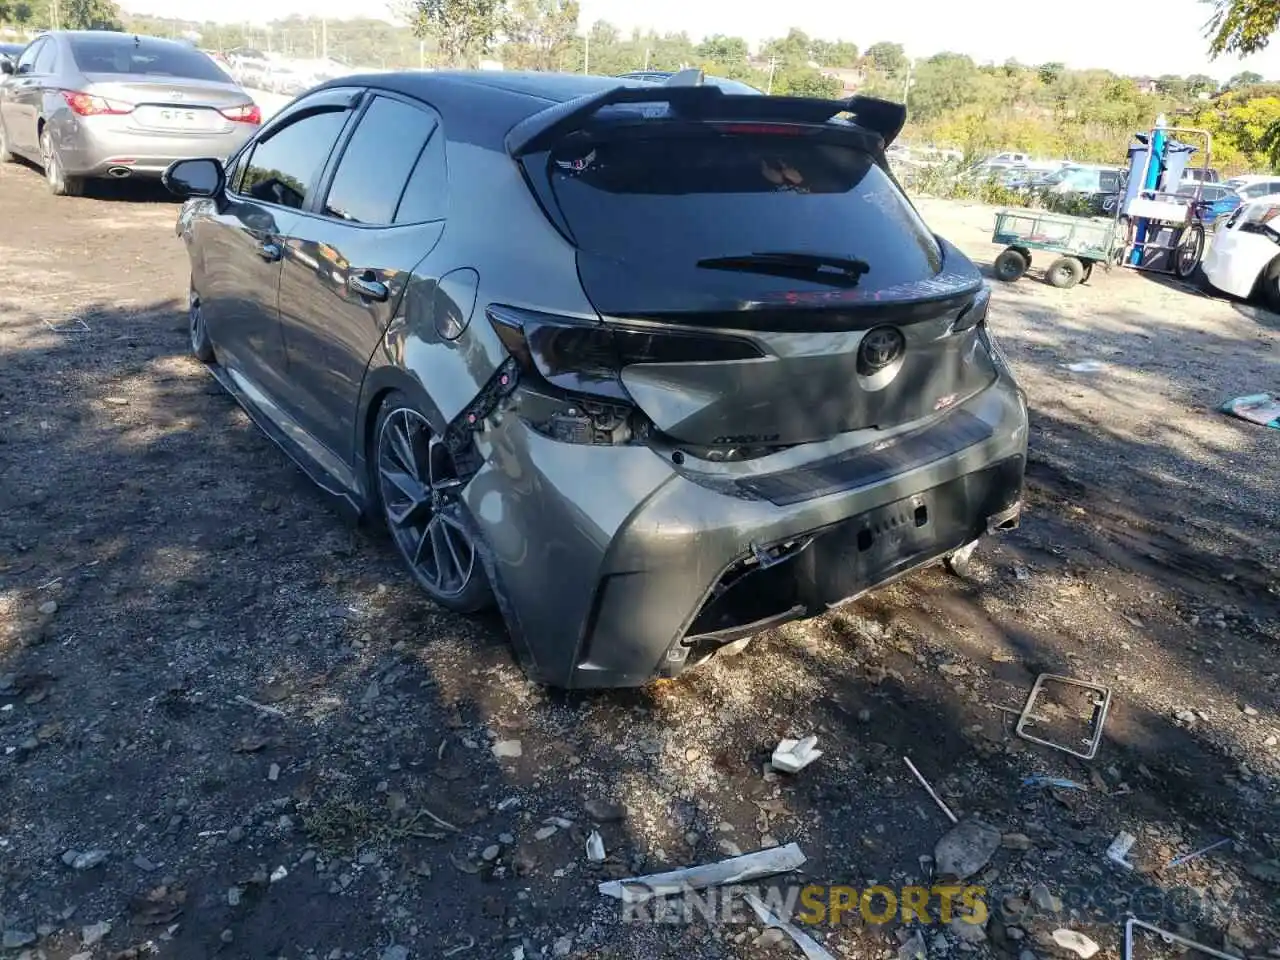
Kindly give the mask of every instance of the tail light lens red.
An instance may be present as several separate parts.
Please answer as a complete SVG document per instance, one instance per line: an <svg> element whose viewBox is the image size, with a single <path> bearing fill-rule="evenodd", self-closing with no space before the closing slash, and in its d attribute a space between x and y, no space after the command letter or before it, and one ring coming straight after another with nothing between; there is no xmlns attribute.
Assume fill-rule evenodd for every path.
<svg viewBox="0 0 1280 960"><path fill-rule="evenodd" d="M229 120L257 125L261 124L262 118L259 106L254 103L249 103L223 109L219 112Z"/></svg>
<svg viewBox="0 0 1280 960"><path fill-rule="evenodd" d="M82 92L64 90L60 93L72 111L79 116L110 115L122 115L131 113L134 109L134 105L124 102L111 100Z"/></svg>

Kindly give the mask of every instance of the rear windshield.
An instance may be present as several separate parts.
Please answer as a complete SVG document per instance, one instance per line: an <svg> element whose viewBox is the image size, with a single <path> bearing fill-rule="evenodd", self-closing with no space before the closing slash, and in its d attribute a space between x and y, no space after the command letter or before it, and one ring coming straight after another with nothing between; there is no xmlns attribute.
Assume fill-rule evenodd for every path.
<svg viewBox="0 0 1280 960"><path fill-rule="evenodd" d="M607 141L552 152L550 168L555 196L580 248L591 254L632 261L640 258L686 268L700 260L768 252L816 254L856 258L869 264L868 278L879 288L932 277L942 268L939 244L888 175L866 151L850 146L795 137L752 133Z"/></svg>
<svg viewBox="0 0 1280 960"><path fill-rule="evenodd" d="M215 82L230 82L230 77L208 56L196 49L176 44L161 44L126 36L85 36L69 38L70 47L77 66L85 74L151 75Z"/></svg>

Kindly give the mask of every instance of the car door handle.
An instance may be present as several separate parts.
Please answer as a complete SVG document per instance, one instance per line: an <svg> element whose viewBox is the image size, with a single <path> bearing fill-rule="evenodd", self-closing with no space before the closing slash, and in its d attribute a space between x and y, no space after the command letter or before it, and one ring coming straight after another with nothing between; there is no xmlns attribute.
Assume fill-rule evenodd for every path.
<svg viewBox="0 0 1280 960"><path fill-rule="evenodd" d="M259 253L262 258L269 262L274 262L278 261L282 258L283 252L281 246L277 243L268 241L262 243L259 249Z"/></svg>
<svg viewBox="0 0 1280 960"><path fill-rule="evenodd" d="M389 294L388 286L374 279L372 273L366 272L364 275L348 277L348 286L351 291L364 298L379 301L387 301Z"/></svg>

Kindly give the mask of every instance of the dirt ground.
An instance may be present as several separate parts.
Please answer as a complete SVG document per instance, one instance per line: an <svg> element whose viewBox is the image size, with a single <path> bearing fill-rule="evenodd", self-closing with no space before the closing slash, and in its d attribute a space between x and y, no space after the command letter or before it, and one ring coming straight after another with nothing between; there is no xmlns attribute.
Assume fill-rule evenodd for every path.
<svg viewBox="0 0 1280 960"><path fill-rule="evenodd" d="M809 931L837 958L1066 957L1052 931L1077 930L1115 959L1128 914L1242 957L1280 957L1280 533L1276 506L1279 433L1228 419L1213 409L1227 397L1277 388L1278 317L1123 271L1064 293L1031 277L996 290L991 324L1027 387L1033 407L1027 514L1021 529L983 546L966 581L931 569L828 616L761 636L741 655L648 690L562 696L524 682L493 619L464 619L436 609L411 585L384 539L352 529L185 352L185 255L172 231L177 205L135 188L89 199L52 199L34 170L9 164L0 180L0 556L0 955L36 958L638 958L783 958L799 952L740 909L731 923L629 922L596 883L796 841L809 860L788 882L892 887L931 882L935 845L951 825L902 762L907 755L963 821L984 820L1004 835L970 881L986 888L989 922L906 927L869 922L858 909ZM1044 671L1099 682L1114 693L1103 741L1092 762L1014 738L1010 714ZM988 265L990 210L925 202L932 225ZM779 737L812 734L825 755L793 778L763 768ZM1080 740L1068 708L1041 710L1068 743ZM1104 855L1121 830L1135 835L1127 870ZM609 859L590 863L584 841L597 824ZM1182 866L1168 861L1224 838L1230 842ZM1032 776L1068 777L1084 789L1023 783ZM1169 955L1173 947L1146 937L1137 956ZM1093 374L1064 368L1082 359L1102 362Z"/></svg>

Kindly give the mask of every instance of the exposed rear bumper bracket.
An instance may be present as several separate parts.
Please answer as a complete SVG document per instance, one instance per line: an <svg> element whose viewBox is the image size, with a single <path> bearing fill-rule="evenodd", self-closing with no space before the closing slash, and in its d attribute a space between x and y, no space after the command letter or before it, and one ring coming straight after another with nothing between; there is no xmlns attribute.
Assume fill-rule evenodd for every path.
<svg viewBox="0 0 1280 960"><path fill-rule="evenodd" d="M987 522L987 533L990 534L1017 529L1020 525L1021 514L1023 505L1022 499L1017 501L1011 506L988 517Z"/></svg>

